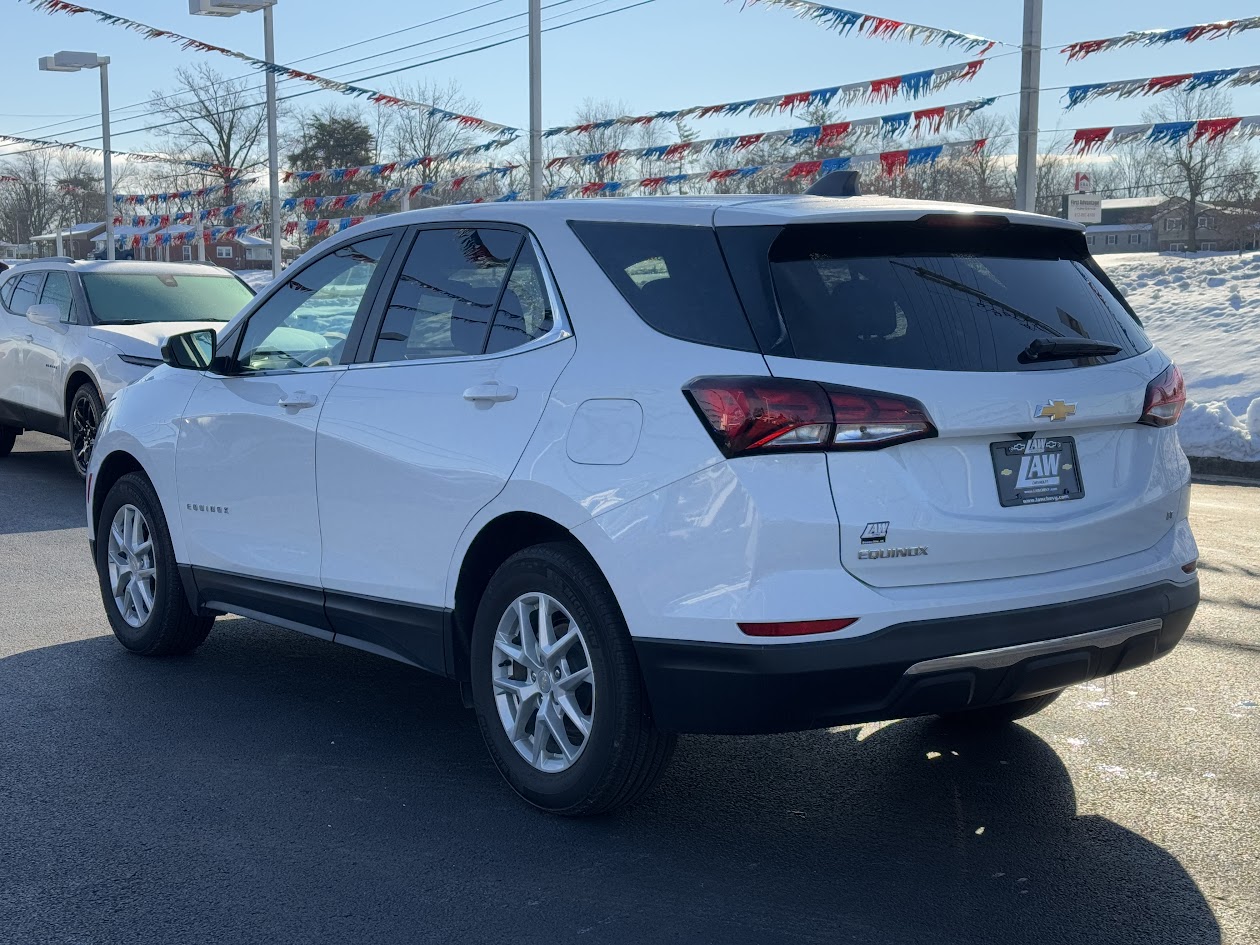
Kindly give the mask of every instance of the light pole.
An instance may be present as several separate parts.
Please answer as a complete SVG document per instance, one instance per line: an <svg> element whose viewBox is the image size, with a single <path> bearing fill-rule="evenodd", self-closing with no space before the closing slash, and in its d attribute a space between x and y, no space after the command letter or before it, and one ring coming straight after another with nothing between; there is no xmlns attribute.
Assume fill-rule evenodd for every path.
<svg viewBox="0 0 1260 945"><path fill-rule="evenodd" d="M541 28L541 0L529 0L528 38L529 60L529 191L531 200L541 200L543 196L542 172L542 99Z"/></svg>
<svg viewBox="0 0 1260 945"><path fill-rule="evenodd" d="M117 257L114 236L114 220L115 210L113 193L108 67L111 58L93 53L69 51L60 51L53 56L39 58L39 70L51 72L76 72L86 69L97 68L100 74L102 127L102 146L104 154L103 188L105 192L106 212L105 218L107 259L112 261Z"/></svg>
<svg viewBox="0 0 1260 945"><path fill-rule="evenodd" d="M280 216L277 97L275 74L269 70L266 75L266 86L271 232L273 277L280 276L282 265L282 231ZM243 13L262 11L264 20L264 57L267 63L275 64L273 8L278 0L189 0L189 12L194 15L230 17Z"/></svg>
<svg viewBox="0 0 1260 945"><path fill-rule="evenodd" d="M1037 177L1039 104L1042 21L1042 0L1024 0L1024 17L1023 44L1021 50L1021 83L1017 148L1016 209L1035 212L1037 203Z"/></svg>

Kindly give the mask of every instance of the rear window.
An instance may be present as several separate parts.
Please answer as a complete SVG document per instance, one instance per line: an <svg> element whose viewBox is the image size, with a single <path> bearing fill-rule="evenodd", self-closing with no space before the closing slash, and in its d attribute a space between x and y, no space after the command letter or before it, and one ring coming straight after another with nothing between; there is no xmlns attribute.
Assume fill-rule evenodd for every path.
<svg viewBox="0 0 1260 945"><path fill-rule="evenodd" d="M1139 323L1087 253L1083 239L1076 232L1017 226L994 229L956 226L831 224L790 226L769 234L729 233L734 252L755 261L753 274L740 285L766 309L753 317L762 328L764 350L768 354L852 364L941 371L996 372L1052 369L1123 360L1151 347ZM1116 346L1116 353L1037 361L1021 357L1035 339L1079 343L1082 339Z"/></svg>
<svg viewBox="0 0 1260 945"><path fill-rule="evenodd" d="M149 322L175 322L228 321L254 297L246 284L233 277L194 274L190 266L190 273L85 273L82 278L84 289L94 315L102 324L135 324Z"/></svg>
<svg viewBox="0 0 1260 945"><path fill-rule="evenodd" d="M757 351L757 345L730 278L715 231L710 227L571 221L572 228L596 262L642 320L657 331L682 340L747 351Z"/></svg>

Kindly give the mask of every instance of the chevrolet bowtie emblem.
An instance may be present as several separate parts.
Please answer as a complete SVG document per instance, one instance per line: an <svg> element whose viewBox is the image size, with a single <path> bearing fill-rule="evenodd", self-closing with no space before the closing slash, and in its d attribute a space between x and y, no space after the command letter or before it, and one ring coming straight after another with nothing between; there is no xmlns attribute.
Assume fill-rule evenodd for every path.
<svg viewBox="0 0 1260 945"><path fill-rule="evenodd" d="M1061 400L1054 400L1040 407L1034 414L1034 419L1048 419L1052 421L1064 421L1069 417L1075 415L1077 409L1075 404L1068 404Z"/></svg>

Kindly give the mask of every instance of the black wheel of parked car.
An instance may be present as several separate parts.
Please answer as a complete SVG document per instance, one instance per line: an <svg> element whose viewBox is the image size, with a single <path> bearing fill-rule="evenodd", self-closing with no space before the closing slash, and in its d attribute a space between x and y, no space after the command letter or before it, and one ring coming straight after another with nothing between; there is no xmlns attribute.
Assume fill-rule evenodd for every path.
<svg viewBox="0 0 1260 945"><path fill-rule="evenodd" d="M120 478L105 498L96 531L96 562L103 602L114 633L125 648L137 654L150 656L179 655L191 652L205 641L215 618L197 616L190 607L176 565L166 520L157 496L148 479L138 472Z"/></svg>
<svg viewBox="0 0 1260 945"><path fill-rule="evenodd" d="M83 383L75 392L71 400L68 422L71 447L71 456L76 470L80 476L86 478L88 467L100 422L104 412L103 402L92 383Z"/></svg>
<svg viewBox="0 0 1260 945"><path fill-rule="evenodd" d="M602 574L581 548L565 543L547 543L525 549L509 558L493 576L479 604L474 625L471 660L473 700L483 736L496 766L517 793L540 809L571 816L596 815L636 801L655 785L668 763L677 737L659 732L653 721L631 638L619 607Z"/></svg>
<svg viewBox="0 0 1260 945"><path fill-rule="evenodd" d="M1060 690L1034 697L980 708L964 710L939 716L942 722L952 727L967 728L984 728L1001 726L1037 713L1048 707L1061 695L1063 690Z"/></svg>
<svg viewBox="0 0 1260 945"><path fill-rule="evenodd" d="M12 450L15 444L16 439L20 432L17 428L0 425L0 458L7 456Z"/></svg>

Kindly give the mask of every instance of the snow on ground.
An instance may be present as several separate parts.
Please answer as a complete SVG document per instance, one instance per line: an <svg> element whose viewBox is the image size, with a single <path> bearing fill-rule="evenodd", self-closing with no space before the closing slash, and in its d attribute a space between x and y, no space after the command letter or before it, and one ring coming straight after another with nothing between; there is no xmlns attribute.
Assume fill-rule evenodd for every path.
<svg viewBox="0 0 1260 945"><path fill-rule="evenodd" d="M271 282L272 278L271 270L252 270L237 272L240 278L257 291L259 291Z"/></svg>
<svg viewBox="0 0 1260 945"><path fill-rule="evenodd" d="M1181 443L1188 455L1260 462L1260 252L1243 254L1158 255L1150 253L1104 255L1096 257L1142 319L1153 342L1174 359L1186 377L1189 403L1178 425Z"/></svg>

